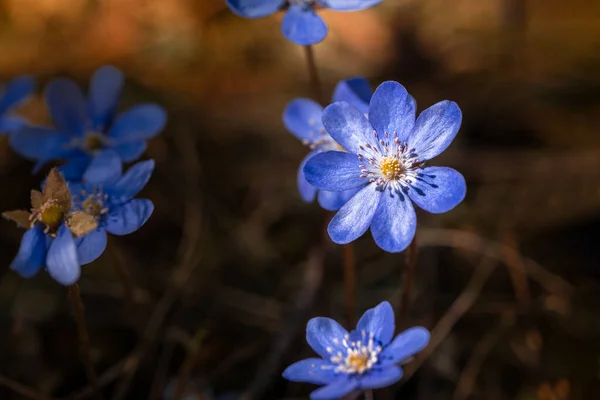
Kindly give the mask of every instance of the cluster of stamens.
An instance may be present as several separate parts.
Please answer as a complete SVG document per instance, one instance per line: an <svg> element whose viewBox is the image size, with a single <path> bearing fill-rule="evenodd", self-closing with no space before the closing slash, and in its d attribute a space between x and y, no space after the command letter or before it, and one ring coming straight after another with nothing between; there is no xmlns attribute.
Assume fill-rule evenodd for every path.
<svg viewBox="0 0 600 400"><path fill-rule="evenodd" d="M106 138L100 133L92 131L88 131L82 138L73 139L70 143L65 146L68 148L76 148L81 150L92 154L105 147L106 143Z"/></svg>
<svg viewBox="0 0 600 400"><path fill-rule="evenodd" d="M406 142L400 141L396 131L391 136L386 131L381 139L376 131L374 136L378 143L378 146L374 146L368 143L360 146L361 151L358 155L360 163L361 178L369 179L370 182L375 184L383 190L390 184L390 189L399 190L405 185L410 185L417 176L417 170L425 164L419 161L414 148L411 149Z"/></svg>
<svg viewBox="0 0 600 400"><path fill-rule="evenodd" d="M377 363L379 355L383 348L375 341L373 333L367 333L364 329L361 332L361 339L356 341L350 341L349 335L346 335L341 342L345 352L339 351L334 354L334 349L330 347L326 349L331 355L330 361L335 365L335 372L340 372L350 374L361 374L367 371ZM333 342L336 346L339 346L339 339L334 339Z"/></svg>
<svg viewBox="0 0 600 400"><path fill-rule="evenodd" d="M328 151L332 150L339 151L344 151L343 147L338 144L327 132L323 127L316 129L314 128L316 124L315 120L309 120L309 125L313 127L309 134L310 138L302 141L302 143L310 148L311 150L320 149L324 151Z"/></svg>
<svg viewBox="0 0 600 400"><path fill-rule="evenodd" d="M65 215L65 210L56 200L50 199L43 204L38 208L32 209L29 219L32 226L39 223L45 224L44 233L49 234L55 233L63 220Z"/></svg>
<svg viewBox="0 0 600 400"><path fill-rule="evenodd" d="M85 190L81 190L81 198L78 196L74 196L74 201L80 204L81 210L87 214L96 218L100 217L108 212L107 201L108 203L108 195L103 192L101 187L95 187L91 193L89 193ZM82 197L85 200L81 200Z"/></svg>

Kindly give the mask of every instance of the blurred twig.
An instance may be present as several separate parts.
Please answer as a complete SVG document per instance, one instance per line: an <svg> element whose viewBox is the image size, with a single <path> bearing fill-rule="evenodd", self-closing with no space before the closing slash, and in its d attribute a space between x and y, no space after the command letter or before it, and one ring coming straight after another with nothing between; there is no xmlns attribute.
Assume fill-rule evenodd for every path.
<svg viewBox="0 0 600 400"><path fill-rule="evenodd" d="M355 323L357 288L356 277L356 264L353 243L349 243L343 246L344 281L345 287L345 296L347 324L348 328L353 327Z"/></svg>
<svg viewBox="0 0 600 400"><path fill-rule="evenodd" d="M418 256L418 248L417 239L415 236L407 249L405 256L405 267L403 277L402 292L400 298L400 303L398 309L398 321L402 322L406 319L410 305L412 289L417 258Z"/></svg>
<svg viewBox="0 0 600 400"><path fill-rule="evenodd" d="M461 375L453 396L453 400L464 400L469 397L473 390L477 375L480 370L485 359L501 337L509 328L513 326L516 320L514 312L511 309L501 314L499 322L491 328L476 345Z"/></svg>
<svg viewBox="0 0 600 400"><path fill-rule="evenodd" d="M31 388L24 385L9 378L5 376L0 374L0 386L4 386L24 397L29 399L40 400L52 400L52 398Z"/></svg>
<svg viewBox="0 0 600 400"><path fill-rule="evenodd" d="M186 391L189 378L191 372L197 359L197 356L201 346L201 344L206 334L206 330L203 328L198 329L193 338L189 342L187 355L179 371L174 393L173 400L180 400L184 395Z"/></svg>

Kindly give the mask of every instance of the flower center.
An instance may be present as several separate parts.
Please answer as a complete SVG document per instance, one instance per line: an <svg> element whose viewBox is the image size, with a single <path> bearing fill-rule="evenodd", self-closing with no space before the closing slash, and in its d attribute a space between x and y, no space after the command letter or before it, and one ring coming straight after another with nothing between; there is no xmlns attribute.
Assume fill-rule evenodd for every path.
<svg viewBox="0 0 600 400"><path fill-rule="evenodd" d="M94 132L87 132L83 141L82 146L84 149L92 153L104 147L105 141L102 135L98 133Z"/></svg>
<svg viewBox="0 0 600 400"><path fill-rule="evenodd" d="M303 140L303 144L307 145L311 150L318 149L324 151L347 151L331 137L323 126L318 128L317 129L315 120L310 119L309 123L313 128L310 133L310 138Z"/></svg>
<svg viewBox="0 0 600 400"><path fill-rule="evenodd" d="M377 141L375 146L368 143L360 146L361 151L358 155L360 163L360 177L367 179L372 183L374 183L382 190L389 188L394 191L399 191L411 185L418 176L418 171L425 163L418 161L418 156L415 152L415 149L411 149L406 142L401 142L396 132L390 136L386 131L381 140L376 131L374 134Z"/></svg>
<svg viewBox="0 0 600 400"><path fill-rule="evenodd" d="M375 342L373 333L368 334L364 329L361 333L361 340L355 341L349 341L348 334L342 341L342 345L345 352L339 350L334 356L332 347L326 349L333 356L329 359L333 364L337 364L334 371L351 374L354 373L361 374L368 370L378 362L378 357L383 349ZM334 339L334 344L339 344L338 340Z"/></svg>
<svg viewBox="0 0 600 400"><path fill-rule="evenodd" d="M81 201L79 196L74 196L74 203L85 213L98 219L103 215L108 212L108 195L102 192L102 188L96 188L96 186L90 194L86 190L82 190L81 195L85 200Z"/></svg>
<svg viewBox="0 0 600 400"><path fill-rule="evenodd" d="M46 226L44 233L54 234L64 219L65 211L63 207L58 204L55 200L49 200L37 209L33 209L30 219L33 224L40 222Z"/></svg>
<svg viewBox="0 0 600 400"><path fill-rule="evenodd" d="M402 166L400 162L397 158L387 156L383 158L380 162L380 169L382 174L390 180L398 179L402 171Z"/></svg>

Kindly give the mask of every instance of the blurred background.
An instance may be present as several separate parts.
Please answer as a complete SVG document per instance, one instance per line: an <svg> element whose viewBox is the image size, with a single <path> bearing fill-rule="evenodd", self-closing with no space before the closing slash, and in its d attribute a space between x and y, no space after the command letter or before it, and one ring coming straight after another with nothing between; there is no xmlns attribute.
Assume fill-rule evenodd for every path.
<svg viewBox="0 0 600 400"><path fill-rule="evenodd" d="M317 204L303 204L296 190L296 170L307 149L282 126L281 113L291 99L311 96L302 48L286 41L278 30L281 15L250 21L233 15L220 0L0 0L0 79L28 73L38 78L38 94L19 111L37 123L50 123L40 89L53 77L67 75L85 87L95 68L110 63L124 70L127 80L121 109L143 101L157 101L169 111L169 122L163 134L151 141L145 157L157 160L156 171L142 195L155 203L155 214L141 230L126 237L112 237L106 254L85 268L80 283L97 371L105 397L116 399L173 398L185 393L187 399L304 399L315 386L285 382L280 375L287 364L313 355L303 336L307 319L319 315L345 320L341 247L330 244L317 248L325 218ZM338 81L356 75L368 77L374 88L384 80L397 80L407 87L421 110L443 99L456 100L464 113L463 126L452 146L432 164L452 166L466 175L469 191L464 203L443 216L419 213L417 276L407 320L397 321L397 329L420 324L433 330L432 346L426 355L405 367L410 380L375 392L375 399L414 399L559 400L600 398L600 31L600 3L596 0L384 0L380 6L358 13L321 12L331 29L328 38L314 50L327 99ZM7 221L0 222L0 399L93 398L78 352L77 334L65 289L43 273L25 281L8 269L23 232ZM355 246L359 287L357 314L385 300L398 304L405 254L387 254L377 248L368 233ZM37 188L47 170L31 176L32 164L16 155L0 138L1 210L27 208L30 188ZM134 290L124 290L118 271L127 270Z"/></svg>

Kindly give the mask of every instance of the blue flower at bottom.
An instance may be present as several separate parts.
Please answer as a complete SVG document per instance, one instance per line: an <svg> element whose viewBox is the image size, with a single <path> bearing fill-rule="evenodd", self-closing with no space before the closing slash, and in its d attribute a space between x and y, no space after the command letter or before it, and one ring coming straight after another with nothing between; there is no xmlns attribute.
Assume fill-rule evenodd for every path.
<svg viewBox="0 0 600 400"><path fill-rule="evenodd" d="M289 6L282 21L281 31L287 39L297 44L305 46L321 42L327 35L328 27L322 18L315 12L314 7L319 6L338 11L358 11L379 4L382 0L226 0L229 7L235 14L248 18L258 18L265 17L274 13L286 6Z"/></svg>
<svg viewBox="0 0 600 400"><path fill-rule="evenodd" d="M430 213L444 213L458 205L466 196L466 183L464 177L454 169L445 167L425 166L425 162L442 153L450 144L460 128L462 114L457 104L450 101L442 101L426 109L415 119L416 103L403 86L396 82L390 81L381 84L374 93L369 104L368 117L361 111L346 102L337 102L324 109L322 121L326 130L347 152L328 151L316 155L306 162L304 169L306 180L319 189L333 191L360 190L337 213L328 226L328 232L334 243L345 244L358 238L370 228L376 244L386 252L402 252L411 242L416 232L416 215L412 202Z"/></svg>
<svg viewBox="0 0 600 400"><path fill-rule="evenodd" d="M67 180L79 180L92 156L98 151L109 148L118 153L124 163L138 159L147 147L147 140L157 135L164 127L167 117L163 108L155 104L143 104L137 105L119 115L115 115L124 82L123 72L112 66L105 66L98 69L91 78L88 100L74 81L64 78L55 78L45 88L45 99L51 116L56 128L36 126L27 126L11 137L11 146L18 154L38 162L36 169L51 160L62 159L68 162L60 168Z"/></svg>
<svg viewBox="0 0 600 400"><path fill-rule="evenodd" d="M26 121L20 117L10 113L13 109L17 107L33 94L35 83L33 78L29 76L19 76L7 82L0 91L0 135L9 134L16 132L20 128L25 125Z"/></svg>
<svg viewBox="0 0 600 400"><path fill-rule="evenodd" d="M286 128L312 150L301 162L298 170L297 179L298 189L303 200L307 202L312 202L318 194L318 202L325 210L335 211L345 204L359 189L352 189L347 191L337 192L318 190L305 179L303 169L307 161L316 154L329 150L344 151L342 147L326 132L321 120L323 107L313 100L303 98L299 98L290 102L283 113L283 120ZM372 90L367 80L361 77L356 77L339 82L334 91L332 102L345 101L365 113L368 113L368 105L372 94Z"/></svg>
<svg viewBox="0 0 600 400"><path fill-rule="evenodd" d="M394 337L395 326L393 309L388 302L382 302L376 307L365 312L359 321L355 330L349 333L334 320L322 317L313 318L308 322L306 337L308 343L321 358L309 358L290 365L282 374L285 379L296 382L305 382L324 386L312 392L310 397L314 400L323 400L338 399L354 391L383 388L399 381L403 375L402 369L397 364L408 359L423 349L429 341L430 335L429 331L422 327L413 327Z"/></svg>
<svg viewBox="0 0 600 400"><path fill-rule="evenodd" d="M71 192L73 196L73 209L82 211L96 218L99 226L96 230L87 234L84 238L91 238L106 247L107 232L118 236L130 234L138 230L150 217L154 208L153 203L147 199L133 199L140 192L149 180L153 172L155 163L151 160L136 163L123 174L120 156L112 150L104 150L96 155L91 161L84 174L81 183L70 183Z"/></svg>

